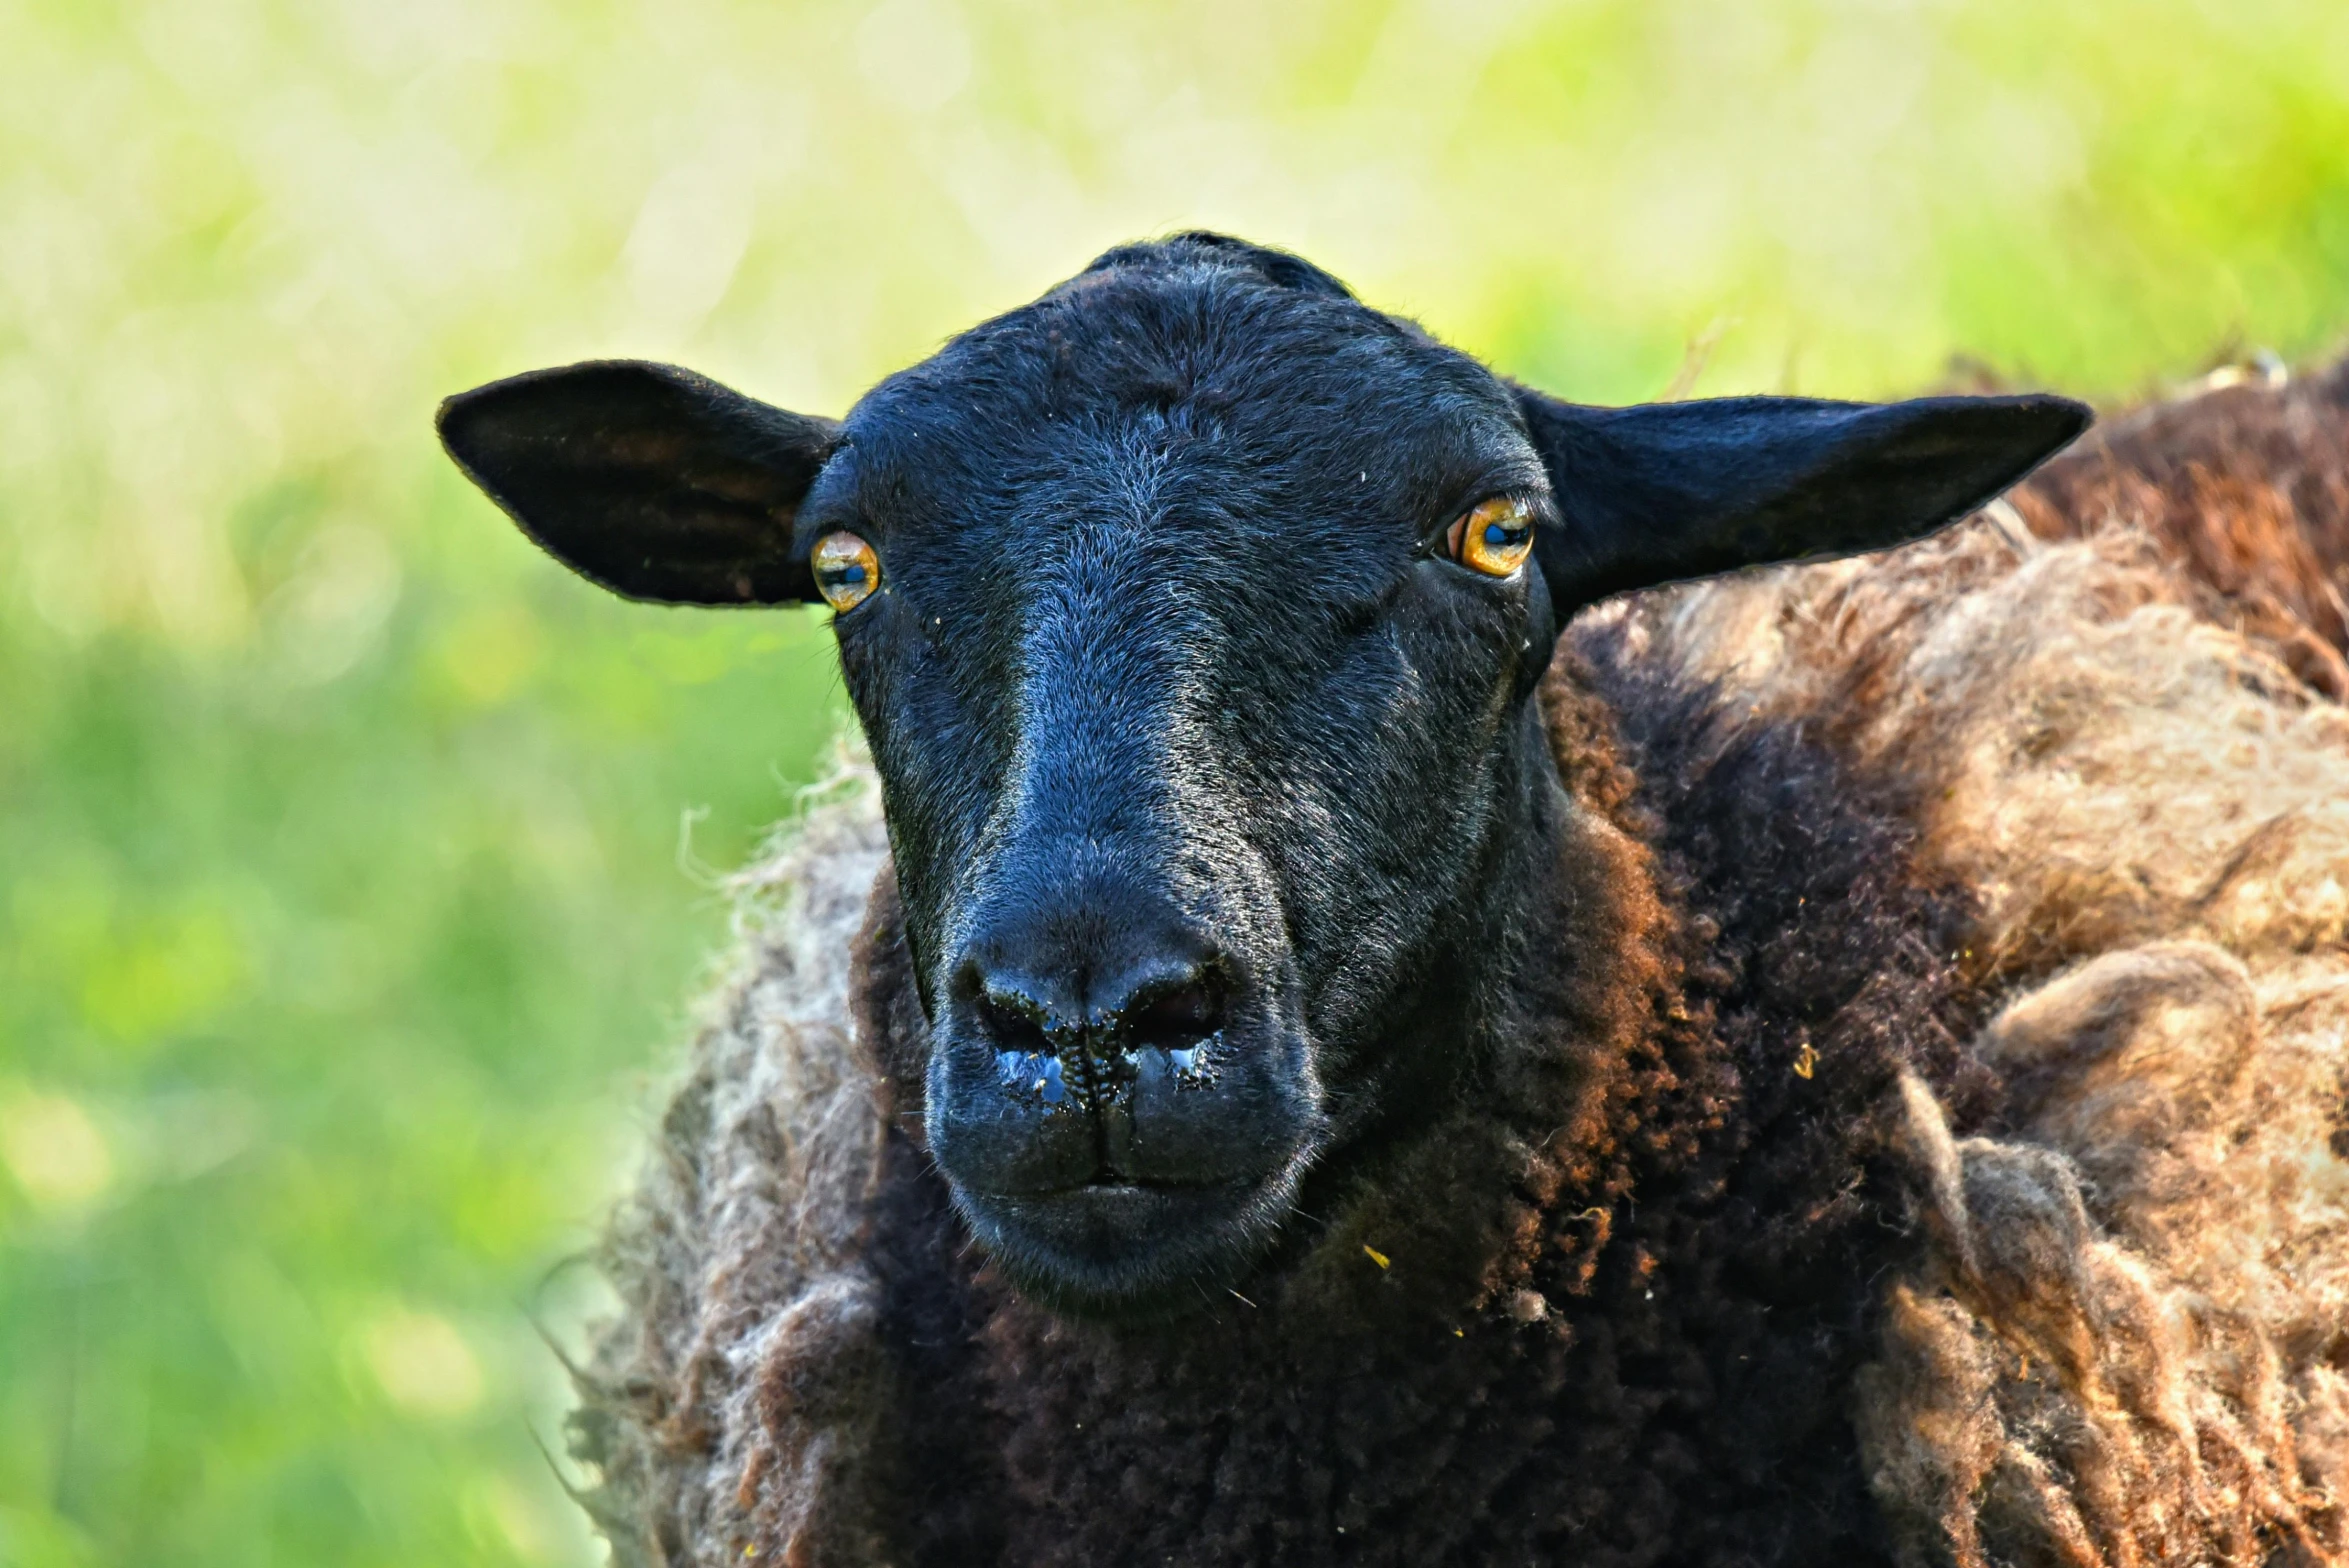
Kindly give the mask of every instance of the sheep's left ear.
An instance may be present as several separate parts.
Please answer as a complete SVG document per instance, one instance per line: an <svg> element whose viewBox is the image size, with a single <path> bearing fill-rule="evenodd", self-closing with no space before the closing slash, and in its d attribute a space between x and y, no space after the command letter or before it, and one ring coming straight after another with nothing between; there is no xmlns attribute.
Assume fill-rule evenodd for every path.
<svg viewBox="0 0 2349 1568"><path fill-rule="evenodd" d="M804 552L793 549L797 507L839 442L835 423L774 408L678 367L635 361L595 361L520 375L450 397L436 420L445 448L469 477L513 518L527 536L582 576L624 597L658 603L720 605L785 603L818 597Z"/></svg>
<svg viewBox="0 0 2349 1568"><path fill-rule="evenodd" d="M1788 398L1749 397L1609 408L1575 405L1517 386L1514 391L1557 498L1562 526L1544 530L1535 547L1544 577L1561 614L1619 592L1775 562L1852 554L1894 546L1926 535L1993 498L2080 434L2093 418L2087 406L2056 396L1940 397L1877 405Z"/></svg>

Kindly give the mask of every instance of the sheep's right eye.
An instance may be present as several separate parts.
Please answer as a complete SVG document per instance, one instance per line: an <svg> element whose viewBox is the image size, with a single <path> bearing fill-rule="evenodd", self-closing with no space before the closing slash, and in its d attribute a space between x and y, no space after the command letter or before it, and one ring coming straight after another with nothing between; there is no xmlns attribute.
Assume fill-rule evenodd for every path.
<svg viewBox="0 0 2349 1568"><path fill-rule="evenodd" d="M846 613L865 601L880 585L880 568L876 552L868 542L854 533L838 531L820 537L811 552L810 565L820 595L839 613Z"/></svg>
<svg viewBox="0 0 2349 1568"><path fill-rule="evenodd" d="M1455 521L1447 532L1446 549L1452 559L1486 576L1508 578L1522 567L1533 547L1535 525L1530 508L1521 500L1509 497L1489 498Z"/></svg>

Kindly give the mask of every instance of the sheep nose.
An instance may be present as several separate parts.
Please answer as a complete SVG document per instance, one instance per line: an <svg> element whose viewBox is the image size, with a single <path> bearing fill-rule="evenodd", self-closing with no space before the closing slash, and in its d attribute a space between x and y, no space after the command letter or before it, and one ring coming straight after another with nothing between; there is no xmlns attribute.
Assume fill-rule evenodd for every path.
<svg viewBox="0 0 2349 1568"><path fill-rule="evenodd" d="M933 1150L959 1179L998 1193L1044 1193L1093 1184L1180 1184L1226 1180L1234 1163L1252 1163L1256 1141L1245 1105L1234 1123L1228 1098L1253 1073L1240 1059L1254 1057L1251 994L1230 958L1180 923L1164 922L1142 934L1129 925L1116 949L1094 943L1078 953L1051 941L978 944L952 971L949 1014L933 1089Z"/></svg>
<svg viewBox="0 0 2349 1568"><path fill-rule="evenodd" d="M1052 1058L1083 1070L1087 1091L1109 1087L1117 1060L1150 1048L1171 1054L1193 1052L1203 1040L1221 1031L1230 1014L1230 988L1219 960L1201 944L1186 943L1127 964L1103 984L1081 974L1037 972L1017 964L989 966L968 960L955 989L967 999L975 1028L999 1053Z"/></svg>

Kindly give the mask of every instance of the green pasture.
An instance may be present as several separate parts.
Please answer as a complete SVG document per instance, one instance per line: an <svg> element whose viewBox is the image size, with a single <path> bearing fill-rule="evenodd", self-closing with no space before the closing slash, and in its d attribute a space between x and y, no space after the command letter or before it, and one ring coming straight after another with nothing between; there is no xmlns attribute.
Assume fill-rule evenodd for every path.
<svg viewBox="0 0 2349 1568"><path fill-rule="evenodd" d="M620 605L538 557L436 454L429 415L442 394L534 365L616 354L676 358L791 407L828 413L962 324L1028 297L1118 239L1205 224L1292 246L1513 373L1594 401L1770 389L1861 396L1999 378L2123 401L2264 348L2306 363L2349 329L2349 9L2335 0L1181 0L477 0L0 0L0 1568L431 1568L599 1561L558 1480L563 1380L538 1331L567 1334L598 1300L573 1258L618 1190L726 916L716 885L819 770L843 713L823 618L808 611L697 613Z"/></svg>

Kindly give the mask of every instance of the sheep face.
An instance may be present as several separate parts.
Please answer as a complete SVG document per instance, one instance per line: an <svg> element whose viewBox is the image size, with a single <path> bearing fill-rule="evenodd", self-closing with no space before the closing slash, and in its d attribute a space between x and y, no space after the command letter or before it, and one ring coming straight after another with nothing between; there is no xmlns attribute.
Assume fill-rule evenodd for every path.
<svg viewBox="0 0 2349 1568"><path fill-rule="evenodd" d="M879 591L835 621L844 671L882 778L908 935L932 1028L925 1129L974 1232L1027 1283L1084 1306L1154 1300L1243 1267L1285 1216L1307 1166L1390 1106L1385 1079L1405 1070L1395 1026L1433 977L1472 973L1476 947L1499 939L1482 896L1526 840L1498 831L1523 803L1541 745L1525 695L1549 653L1555 622L1540 572L1461 564L1445 531L1488 499L1547 518L1549 481L1505 387L1472 362L1333 293L1111 271L969 336L865 398L800 512L804 535L867 540L879 558Z"/></svg>
<svg viewBox="0 0 2349 1568"><path fill-rule="evenodd" d="M878 386L839 425L778 412L677 370L596 364L499 383L450 401L442 425L452 453L536 538L581 571L633 597L704 603L831 599L845 678L881 776L908 946L928 1032L923 1129L969 1227L1026 1288L1077 1311L1150 1311L1239 1276L1270 1249L1309 1169L1341 1172L1474 1090L1481 1017L1510 976L1520 918L1547 887L1564 800L1530 698L1564 612L1615 590L1822 550L1863 549L1915 536L1994 492L2079 429L2079 410L2053 399L1948 400L1881 408L1756 399L1645 410L1582 410L1515 388L1293 258L1203 235L1127 250Z"/></svg>

